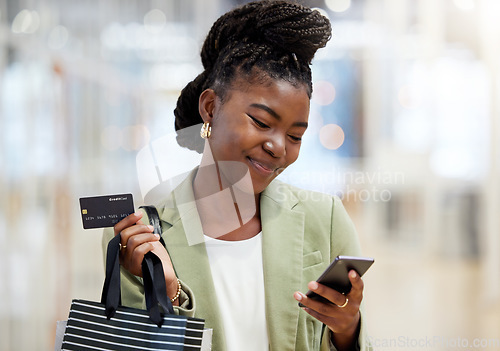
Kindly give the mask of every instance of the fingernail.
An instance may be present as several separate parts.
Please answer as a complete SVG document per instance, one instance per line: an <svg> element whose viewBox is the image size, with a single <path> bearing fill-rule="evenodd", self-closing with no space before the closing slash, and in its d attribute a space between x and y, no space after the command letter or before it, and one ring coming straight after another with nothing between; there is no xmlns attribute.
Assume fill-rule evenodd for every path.
<svg viewBox="0 0 500 351"><path fill-rule="evenodd" d="M156 238L158 238L159 240L160 236L159 234L158 234L154 234Z"/></svg>
<svg viewBox="0 0 500 351"><path fill-rule="evenodd" d="M140 211L138 211L134 213L136 216L141 216L142 214L142 212Z"/></svg>
<svg viewBox="0 0 500 351"><path fill-rule="evenodd" d="M150 225L147 226L150 231L153 231L154 229L154 227Z"/></svg>
<svg viewBox="0 0 500 351"><path fill-rule="evenodd" d="M350 274L350 275L352 278L356 278L357 277L357 273L355 271L351 271Z"/></svg>
<svg viewBox="0 0 500 351"><path fill-rule="evenodd" d="M294 297L297 301L301 301L302 299L303 298L301 293L297 292L295 294L294 292Z"/></svg>
<svg viewBox="0 0 500 351"><path fill-rule="evenodd" d="M314 281L309 284L309 288L312 290L315 290L319 288L317 287L319 287L317 282Z"/></svg>

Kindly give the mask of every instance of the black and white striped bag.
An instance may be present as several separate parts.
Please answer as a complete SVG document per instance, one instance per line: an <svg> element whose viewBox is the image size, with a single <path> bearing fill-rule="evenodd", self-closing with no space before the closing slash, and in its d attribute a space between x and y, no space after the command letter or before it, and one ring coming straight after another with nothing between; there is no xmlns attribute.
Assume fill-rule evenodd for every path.
<svg viewBox="0 0 500 351"><path fill-rule="evenodd" d="M201 350L204 323L204 319L192 318L173 314L173 307L166 293L165 282L160 259L151 252L146 255L143 264L143 276L147 310L138 309L121 306L120 301L120 292L119 249L120 235L116 235L108 245L106 264L106 277L100 303L86 300L73 300L63 339L62 350L181 350L191 351Z"/></svg>
<svg viewBox="0 0 500 351"><path fill-rule="evenodd" d="M114 350L200 350L204 322L175 315L166 315L160 328L150 320L148 312L144 310L140 310L124 307L118 307L114 317L108 320L105 314L105 307L99 303L83 300L73 300L65 333L63 345L63 350L97 350L101 349Z"/></svg>

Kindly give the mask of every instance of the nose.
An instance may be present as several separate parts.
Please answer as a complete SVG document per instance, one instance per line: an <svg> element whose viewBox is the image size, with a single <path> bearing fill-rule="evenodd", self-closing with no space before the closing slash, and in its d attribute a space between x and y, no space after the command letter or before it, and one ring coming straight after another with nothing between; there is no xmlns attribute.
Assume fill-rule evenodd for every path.
<svg viewBox="0 0 500 351"><path fill-rule="evenodd" d="M286 154L286 149L285 142L284 138L280 137L272 137L274 138L269 138L263 145L264 150L270 154L272 156L276 158L284 157Z"/></svg>

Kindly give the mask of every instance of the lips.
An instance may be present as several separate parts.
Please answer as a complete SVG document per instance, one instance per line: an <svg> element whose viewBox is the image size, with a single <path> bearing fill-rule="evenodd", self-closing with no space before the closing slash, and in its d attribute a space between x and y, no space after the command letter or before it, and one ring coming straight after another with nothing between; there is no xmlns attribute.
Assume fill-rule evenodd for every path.
<svg viewBox="0 0 500 351"><path fill-rule="evenodd" d="M268 176L274 173L279 167L275 165L271 164L248 157L247 157L251 165L260 173L266 176Z"/></svg>

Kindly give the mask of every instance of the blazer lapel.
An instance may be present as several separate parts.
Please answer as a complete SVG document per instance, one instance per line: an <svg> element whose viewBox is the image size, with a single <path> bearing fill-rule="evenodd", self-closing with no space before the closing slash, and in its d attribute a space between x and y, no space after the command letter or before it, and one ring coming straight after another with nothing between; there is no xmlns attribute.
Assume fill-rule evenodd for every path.
<svg viewBox="0 0 500 351"><path fill-rule="evenodd" d="M292 210L293 206L297 203L297 199L289 192L282 192L287 189L280 186L281 182L273 181L261 196L261 216L263 235L263 257L267 320L270 345L270 350L295 350L297 327L300 309L293 297L293 293L302 289L301 283L303 263L304 214Z"/></svg>

